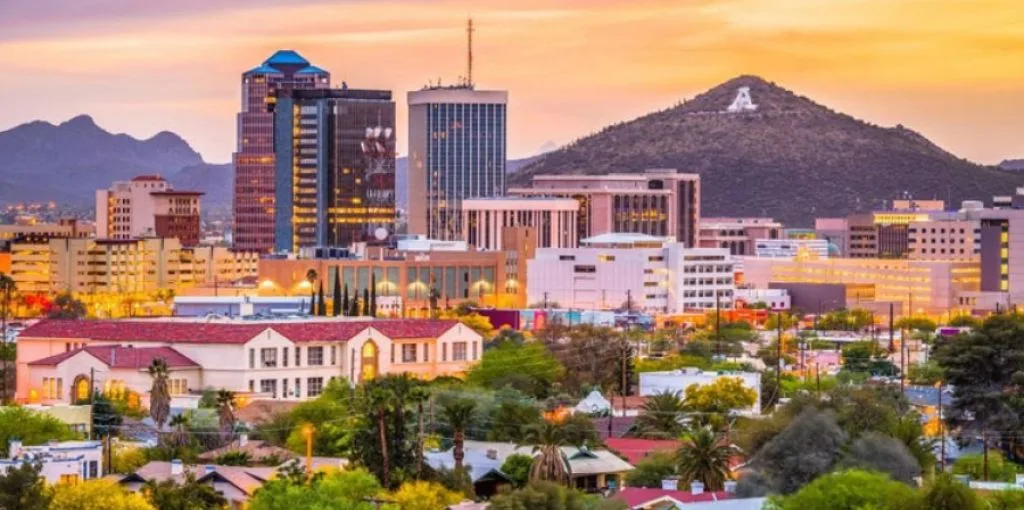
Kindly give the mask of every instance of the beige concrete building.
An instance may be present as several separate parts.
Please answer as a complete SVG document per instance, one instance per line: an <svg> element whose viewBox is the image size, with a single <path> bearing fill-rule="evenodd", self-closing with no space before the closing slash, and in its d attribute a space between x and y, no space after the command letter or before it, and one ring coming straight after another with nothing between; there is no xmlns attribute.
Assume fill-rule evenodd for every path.
<svg viewBox="0 0 1024 510"><path fill-rule="evenodd" d="M197 247L184 247L179 240L154 238L121 240L68 238L58 238L43 242L11 243L12 276L21 292L50 294L62 292L71 292L79 294L114 293L154 293L160 290L173 290L200 285L213 281L230 282L257 275L258 255L254 252L236 252L224 247L203 246Z"/></svg>
<svg viewBox="0 0 1024 510"><path fill-rule="evenodd" d="M91 237L96 230L92 224L84 224L73 218L62 219L59 223L41 223L27 222L10 225L0 225L0 243L23 238L60 238Z"/></svg>
<svg viewBox="0 0 1024 510"><path fill-rule="evenodd" d="M509 188L509 195L518 196L571 198L579 202L577 229L577 240L610 233L633 233L657 236L670 236L692 248L698 245L698 226L700 219L700 175L684 173L674 169L647 169L643 173L598 175L534 175L531 188Z"/></svg>
<svg viewBox="0 0 1024 510"><path fill-rule="evenodd" d="M462 239L467 241L469 245L481 250L500 250L505 249L502 243L504 229L515 227L527 227L536 230L537 248L575 248L578 243L576 226L579 203L571 198L500 197L502 198L463 199Z"/></svg>
<svg viewBox="0 0 1024 510"><path fill-rule="evenodd" d="M882 303L894 302L899 304L899 310L911 310L916 314L940 315L963 309L958 297L962 294L979 291L981 272L977 263L968 261L884 259L875 258L783 259L767 259L749 258L744 260L744 281L758 288L767 288L774 283L830 284L872 286L871 301ZM864 308L870 303L858 303Z"/></svg>
<svg viewBox="0 0 1024 510"><path fill-rule="evenodd" d="M705 218L700 221L700 247L707 248L728 248L732 255L747 256L755 256L757 240L778 240L783 234L783 225L771 218L734 218L720 217L718 218Z"/></svg>
<svg viewBox="0 0 1024 510"><path fill-rule="evenodd" d="M110 188L96 191L96 230L98 238L121 240L143 237L178 237L185 246L198 245L200 222L200 198L202 192L174 190L167 181L159 176L142 175L128 181L114 182Z"/></svg>
<svg viewBox="0 0 1024 510"><path fill-rule="evenodd" d="M947 220L943 219L932 219L923 221L913 221L908 224L908 258L915 260L929 260L938 259L961 260L978 260L980 252L980 242L981 224L980 220L958 219Z"/></svg>

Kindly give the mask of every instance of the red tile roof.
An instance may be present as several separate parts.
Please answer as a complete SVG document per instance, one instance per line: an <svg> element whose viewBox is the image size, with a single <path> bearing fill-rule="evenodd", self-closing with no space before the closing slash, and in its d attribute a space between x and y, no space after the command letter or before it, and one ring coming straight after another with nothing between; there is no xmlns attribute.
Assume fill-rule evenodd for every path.
<svg viewBox="0 0 1024 510"><path fill-rule="evenodd" d="M611 498L624 502L631 508L639 507L665 497L670 497L681 503L686 503L709 502L732 499L733 494L722 491L718 492L705 492L695 496L691 491L682 490L668 490L652 488L625 487Z"/></svg>
<svg viewBox="0 0 1024 510"><path fill-rule="evenodd" d="M54 366L82 352L86 352L111 368L120 369L139 369L148 367L154 359L162 358L170 368L181 367L199 367L197 363L174 349L170 347L151 347L135 348L116 345L104 345L102 346L89 346L38 360L29 363L30 366Z"/></svg>
<svg viewBox="0 0 1024 510"><path fill-rule="evenodd" d="M682 443L675 440L658 440L627 438L613 438L605 439L605 443L609 449L616 451L626 457L628 462L635 465L645 457L651 453L658 452L672 452L678 449Z"/></svg>
<svg viewBox="0 0 1024 510"><path fill-rule="evenodd" d="M302 321L271 323L216 323L148 320L144 321L134 320L43 320L20 333L19 338L67 338L117 342L141 342L243 344L247 342L268 329L272 329L294 342L325 341L347 341L370 326L392 339L413 338L436 338L459 323L453 320L400 319L402 320L348 321Z"/></svg>

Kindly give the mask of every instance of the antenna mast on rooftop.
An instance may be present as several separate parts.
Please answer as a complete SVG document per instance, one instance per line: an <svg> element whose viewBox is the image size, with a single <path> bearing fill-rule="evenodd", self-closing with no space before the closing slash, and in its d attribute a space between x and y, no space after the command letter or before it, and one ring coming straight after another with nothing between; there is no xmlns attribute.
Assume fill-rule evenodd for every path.
<svg viewBox="0 0 1024 510"><path fill-rule="evenodd" d="M473 86L473 54L472 50L473 38L473 22L472 18L468 18L467 31L467 84L471 89Z"/></svg>

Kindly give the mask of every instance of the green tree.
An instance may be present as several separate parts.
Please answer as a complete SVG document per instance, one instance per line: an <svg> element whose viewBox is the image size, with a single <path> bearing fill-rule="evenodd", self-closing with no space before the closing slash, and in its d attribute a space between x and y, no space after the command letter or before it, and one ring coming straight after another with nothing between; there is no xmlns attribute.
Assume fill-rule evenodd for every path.
<svg viewBox="0 0 1024 510"><path fill-rule="evenodd" d="M998 451L991 451L989 455L988 464L989 480L1008 482L1014 482L1016 475L1024 471L1014 463L1008 460ZM984 479L984 456L980 454L969 454L959 457L954 463L952 469L953 473L969 475L974 480Z"/></svg>
<svg viewBox="0 0 1024 510"><path fill-rule="evenodd" d="M533 446L534 458L529 477L531 481L546 481L565 485L569 482L571 475L570 466L562 450L563 446L569 445L564 429L555 424L546 421L538 425L531 427L526 436L526 441Z"/></svg>
<svg viewBox="0 0 1024 510"><path fill-rule="evenodd" d="M671 439L679 437L684 429L681 420L686 405L678 392L663 391L648 397L634 423L634 427L639 437L661 439Z"/></svg>
<svg viewBox="0 0 1024 510"><path fill-rule="evenodd" d="M781 315L782 319L781 321L783 330L787 330L791 329L797 325L799 321L798 317L790 313L784 312L778 314L774 313L769 315L765 322L764 327L765 330L775 331L779 325L779 321L778 317Z"/></svg>
<svg viewBox="0 0 1024 510"><path fill-rule="evenodd" d="M298 476L281 476L271 479L253 494L248 509L253 510L289 510L306 509L329 510L374 510L377 506L371 501L381 494L382 488L377 479L365 469L356 468L324 474L316 473L307 484L301 471Z"/></svg>
<svg viewBox="0 0 1024 510"><path fill-rule="evenodd" d="M916 363L909 366L907 373L907 378L910 384L926 386L933 386L943 379L944 375L941 367L932 359L924 363Z"/></svg>
<svg viewBox="0 0 1024 510"><path fill-rule="evenodd" d="M217 392L217 410L219 430L224 437L229 437L233 434L236 421L234 412L235 400L235 395L233 391L222 389Z"/></svg>
<svg viewBox="0 0 1024 510"><path fill-rule="evenodd" d="M928 473L934 468L936 461L934 453L939 440L925 435L920 416L917 412L911 412L902 416L890 427L889 435L903 443L912 456L916 459L923 472Z"/></svg>
<svg viewBox="0 0 1024 510"><path fill-rule="evenodd" d="M173 479L168 479L158 482L150 480L145 484L142 491L153 506L160 510L210 510L224 508L227 504L227 500L209 484L198 482L193 473L187 472L182 484Z"/></svg>
<svg viewBox="0 0 1024 510"><path fill-rule="evenodd" d="M69 293L65 292L57 295L52 302L51 307L47 314L48 318L53 319L60 319L71 320L84 318L87 314L87 308L83 302L75 298Z"/></svg>
<svg viewBox="0 0 1024 510"><path fill-rule="evenodd" d="M653 452L646 456L635 465L635 469L627 472L626 479L626 486L632 487L661 488L663 480L677 474L677 459L674 452Z"/></svg>
<svg viewBox="0 0 1024 510"><path fill-rule="evenodd" d="M857 470L848 470L821 476L794 494L784 498L774 498L770 507L780 510L826 510L837 509L905 510L918 508L920 502L918 494L906 485L892 480L883 474Z"/></svg>
<svg viewBox="0 0 1024 510"><path fill-rule="evenodd" d="M984 507L981 500L971 489L948 474L943 473L936 476L926 488L923 498L924 508L931 510L980 510Z"/></svg>
<svg viewBox="0 0 1024 510"><path fill-rule="evenodd" d="M768 442L748 463L751 468L760 473L773 492L783 494L793 493L825 473L831 472L842 456L847 437L837 423L833 414L808 407L798 416L780 433Z"/></svg>
<svg viewBox="0 0 1024 510"><path fill-rule="evenodd" d="M937 323L925 317L912 317L904 317L895 322L895 327L903 329L931 333L937 329Z"/></svg>
<svg viewBox="0 0 1024 510"><path fill-rule="evenodd" d="M170 402L171 398L168 386L168 367L166 361L161 358L154 358L147 370L152 380L152 384L150 392L150 414L158 431L162 430L168 418L170 411Z"/></svg>
<svg viewBox="0 0 1024 510"><path fill-rule="evenodd" d="M340 280L340 271L336 271L333 283L332 316L342 316L342 292Z"/></svg>
<svg viewBox="0 0 1024 510"><path fill-rule="evenodd" d="M1002 491L995 491L989 494L985 499L986 506L987 510L1018 510L1024 507L1024 490L1004 490Z"/></svg>
<svg viewBox="0 0 1024 510"><path fill-rule="evenodd" d="M76 484L58 484L54 488L49 510L154 510L154 508L141 494L130 492L122 487L114 481L105 479L84 481Z"/></svg>
<svg viewBox="0 0 1024 510"><path fill-rule="evenodd" d="M118 445L111 448L111 461L110 459L111 472L119 474L128 474L133 473L149 461L144 449L138 447Z"/></svg>
<svg viewBox="0 0 1024 510"><path fill-rule="evenodd" d="M291 450L301 454L305 454L306 438L303 431L307 425L312 426L315 431L313 438L313 453L319 456L340 457L348 455L352 444L353 430L357 421L353 413L350 390L338 378L328 384L322 394L315 399L303 402L290 411L286 419L280 419L278 424L271 423L267 425L268 429L280 428L291 431L286 435L284 444Z"/></svg>
<svg viewBox="0 0 1024 510"><path fill-rule="evenodd" d="M0 357L0 403L6 404L9 400L8 377L9 362L14 361L14 357L7 353L8 339L8 320L10 316L12 298L17 289L16 283L12 277L0 272L0 344L5 352Z"/></svg>
<svg viewBox="0 0 1024 510"><path fill-rule="evenodd" d="M51 495L46 486L46 481L40 474L42 467L39 463L26 463L10 466L6 471L0 474L0 510L48 510ZM4 444L6 448L6 440Z"/></svg>
<svg viewBox="0 0 1024 510"><path fill-rule="evenodd" d="M850 372L892 376L897 374L896 367L889 361L884 352L878 345L870 341L850 343L843 347L842 356L843 370Z"/></svg>
<svg viewBox="0 0 1024 510"><path fill-rule="evenodd" d="M348 284L345 282L342 297L341 311L340 315L349 316L351 308L350 306L349 291Z"/></svg>
<svg viewBox="0 0 1024 510"><path fill-rule="evenodd" d="M629 508L623 502L612 500L606 500L596 495L586 495L579 491L568 489L555 483L537 482L532 482L522 489L494 497L489 506L489 510L530 510L537 509L560 510L625 510Z"/></svg>
<svg viewBox="0 0 1024 510"><path fill-rule="evenodd" d="M540 342L533 342L518 346L507 342L494 348L485 350L479 363L471 368L467 379L471 384L485 388L498 389L509 386L532 396L543 397L549 394L553 383L561 375L563 368L551 353Z"/></svg>
<svg viewBox="0 0 1024 510"><path fill-rule="evenodd" d="M871 432L860 437L852 442L842 464L846 467L856 468L885 473L895 480L909 485L913 483L915 478L921 474L921 468L917 460L902 442L894 438L877 433Z"/></svg>
<svg viewBox="0 0 1024 510"><path fill-rule="evenodd" d="M418 451L417 444L408 425L415 420L411 410L426 399L426 393L422 382L404 373L396 375L386 375L366 382L360 386L355 403L355 420L352 427L352 444L350 460L372 471L385 487L397 487L410 476L410 469L417 465Z"/></svg>
<svg viewBox="0 0 1024 510"><path fill-rule="evenodd" d="M737 377L718 377L712 383L703 385L693 384L685 388L684 401L687 410L702 413L711 413L725 415L737 410L749 408L756 402L757 393L754 389L746 387L741 379Z"/></svg>
<svg viewBox="0 0 1024 510"><path fill-rule="evenodd" d="M74 439L78 436L67 425L50 415L20 407L0 407L0 452L5 458L8 454L9 442L13 439L19 439L26 445L42 444L50 440L67 440Z"/></svg>
<svg viewBox="0 0 1024 510"><path fill-rule="evenodd" d="M405 483L388 498L396 510L432 510L443 509L458 503L463 500L463 495L457 492L451 491L440 484L422 481L413 481Z"/></svg>
<svg viewBox="0 0 1024 510"><path fill-rule="evenodd" d="M505 387L495 392L495 406L488 421L487 439L491 441L513 442L522 445L528 426L539 424L542 420L541 410L535 400L510 387Z"/></svg>
<svg viewBox="0 0 1024 510"><path fill-rule="evenodd" d="M378 312L377 305L377 290L376 273L372 271L371 275L371 279L370 292L368 302L368 307L369 311L368 315L372 317L377 317Z"/></svg>
<svg viewBox="0 0 1024 510"><path fill-rule="evenodd" d="M521 488L528 482L533 462L533 457L529 455L519 454L514 454L507 457L500 468L501 472L507 475L512 481L514 488Z"/></svg>
<svg viewBox="0 0 1024 510"><path fill-rule="evenodd" d="M453 457L455 469L462 469L465 455L464 446L466 429L474 424L477 418L477 401L471 398L454 396L448 396L440 400L440 416L453 431Z"/></svg>
<svg viewBox="0 0 1024 510"><path fill-rule="evenodd" d="M361 316L370 316L370 305L371 305L369 292L369 288L364 288L363 291L363 302L362 300L363 307L360 312Z"/></svg>
<svg viewBox="0 0 1024 510"><path fill-rule="evenodd" d="M980 328L969 333L938 340L933 357L946 373L946 383L953 387L953 399L945 410L951 428L959 428L963 434L981 435L984 447L987 451L989 431L998 430L1005 436L1018 433L1024 429L1021 419L1024 414L1024 401L1018 396L1024 393L1024 322L1015 316L995 315L986 320Z"/></svg>
<svg viewBox="0 0 1024 510"><path fill-rule="evenodd" d="M702 482L707 490L714 491L723 490L725 481L729 473L730 459L739 452L724 436L720 436L711 427L701 427L685 435L682 439L683 443L677 452L678 470L682 479L689 482L696 481Z"/></svg>
<svg viewBox="0 0 1024 510"><path fill-rule="evenodd" d="M170 418L169 425L174 431L172 442L177 445L185 445L188 441L187 430L190 425L188 415L182 413Z"/></svg>
<svg viewBox="0 0 1024 510"><path fill-rule="evenodd" d="M982 321L980 318L969 315L959 315L950 319L949 324L950 327L965 327L976 328L981 327Z"/></svg>
<svg viewBox="0 0 1024 510"><path fill-rule="evenodd" d="M317 298L317 315L322 316L327 316L327 309L324 291L323 281L322 280L319 282L319 286Z"/></svg>
<svg viewBox="0 0 1024 510"><path fill-rule="evenodd" d="M215 464L227 466L247 466L252 464L253 460L251 456L248 452L239 450L234 450L230 451L227 451L219 455L215 458Z"/></svg>
<svg viewBox="0 0 1024 510"><path fill-rule="evenodd" d="M99 437L106 437L118 434L124 415L123 411L118 407L106 396L102 392L96 391L93 396L92 403L92 431Z"/></svg>

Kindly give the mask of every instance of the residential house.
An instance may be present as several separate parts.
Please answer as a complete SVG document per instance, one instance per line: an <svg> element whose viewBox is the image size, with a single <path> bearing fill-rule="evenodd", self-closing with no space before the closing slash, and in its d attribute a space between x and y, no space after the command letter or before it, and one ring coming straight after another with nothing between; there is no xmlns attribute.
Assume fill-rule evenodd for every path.
<svg viewBox="0 0 1024 510"><path fill-rule="evenodd" d="M232 508L243 509L252 494L275 475L276 467L252 467L209 465L184 465L179 459L170 462L158 461L149 462L136 471L121 478L119 483L127 489L137 492L141 490L148 481L157 483L167 480L172 480L182 483L190 472L198 482L210 485L227 500Z"/></svg>
<svg viewBox="0 0 1024 510"><path fill-rule="evenodd" d="M11 440L9 444L8 457L0 460L0 473L4 473L25 463L39 462L42 466L41 475L49 484L64 483L76 483L81 480L89 480L103 477L103 444L99 441L73 441L59 442L53 441L43 445L26 446L19 440Z"/></svg>
<svg viewBox="0 0 1024 510"><path fill-rule="evenodd" d="M611 498L623 502L632 510L761 510L767 498L734 498L735 482L727 482L726 491L706 492L701 482L693 482L690 490L679 490L676 486L676 480L666 480L662 488L645 488L625 487Z"/></svg>

